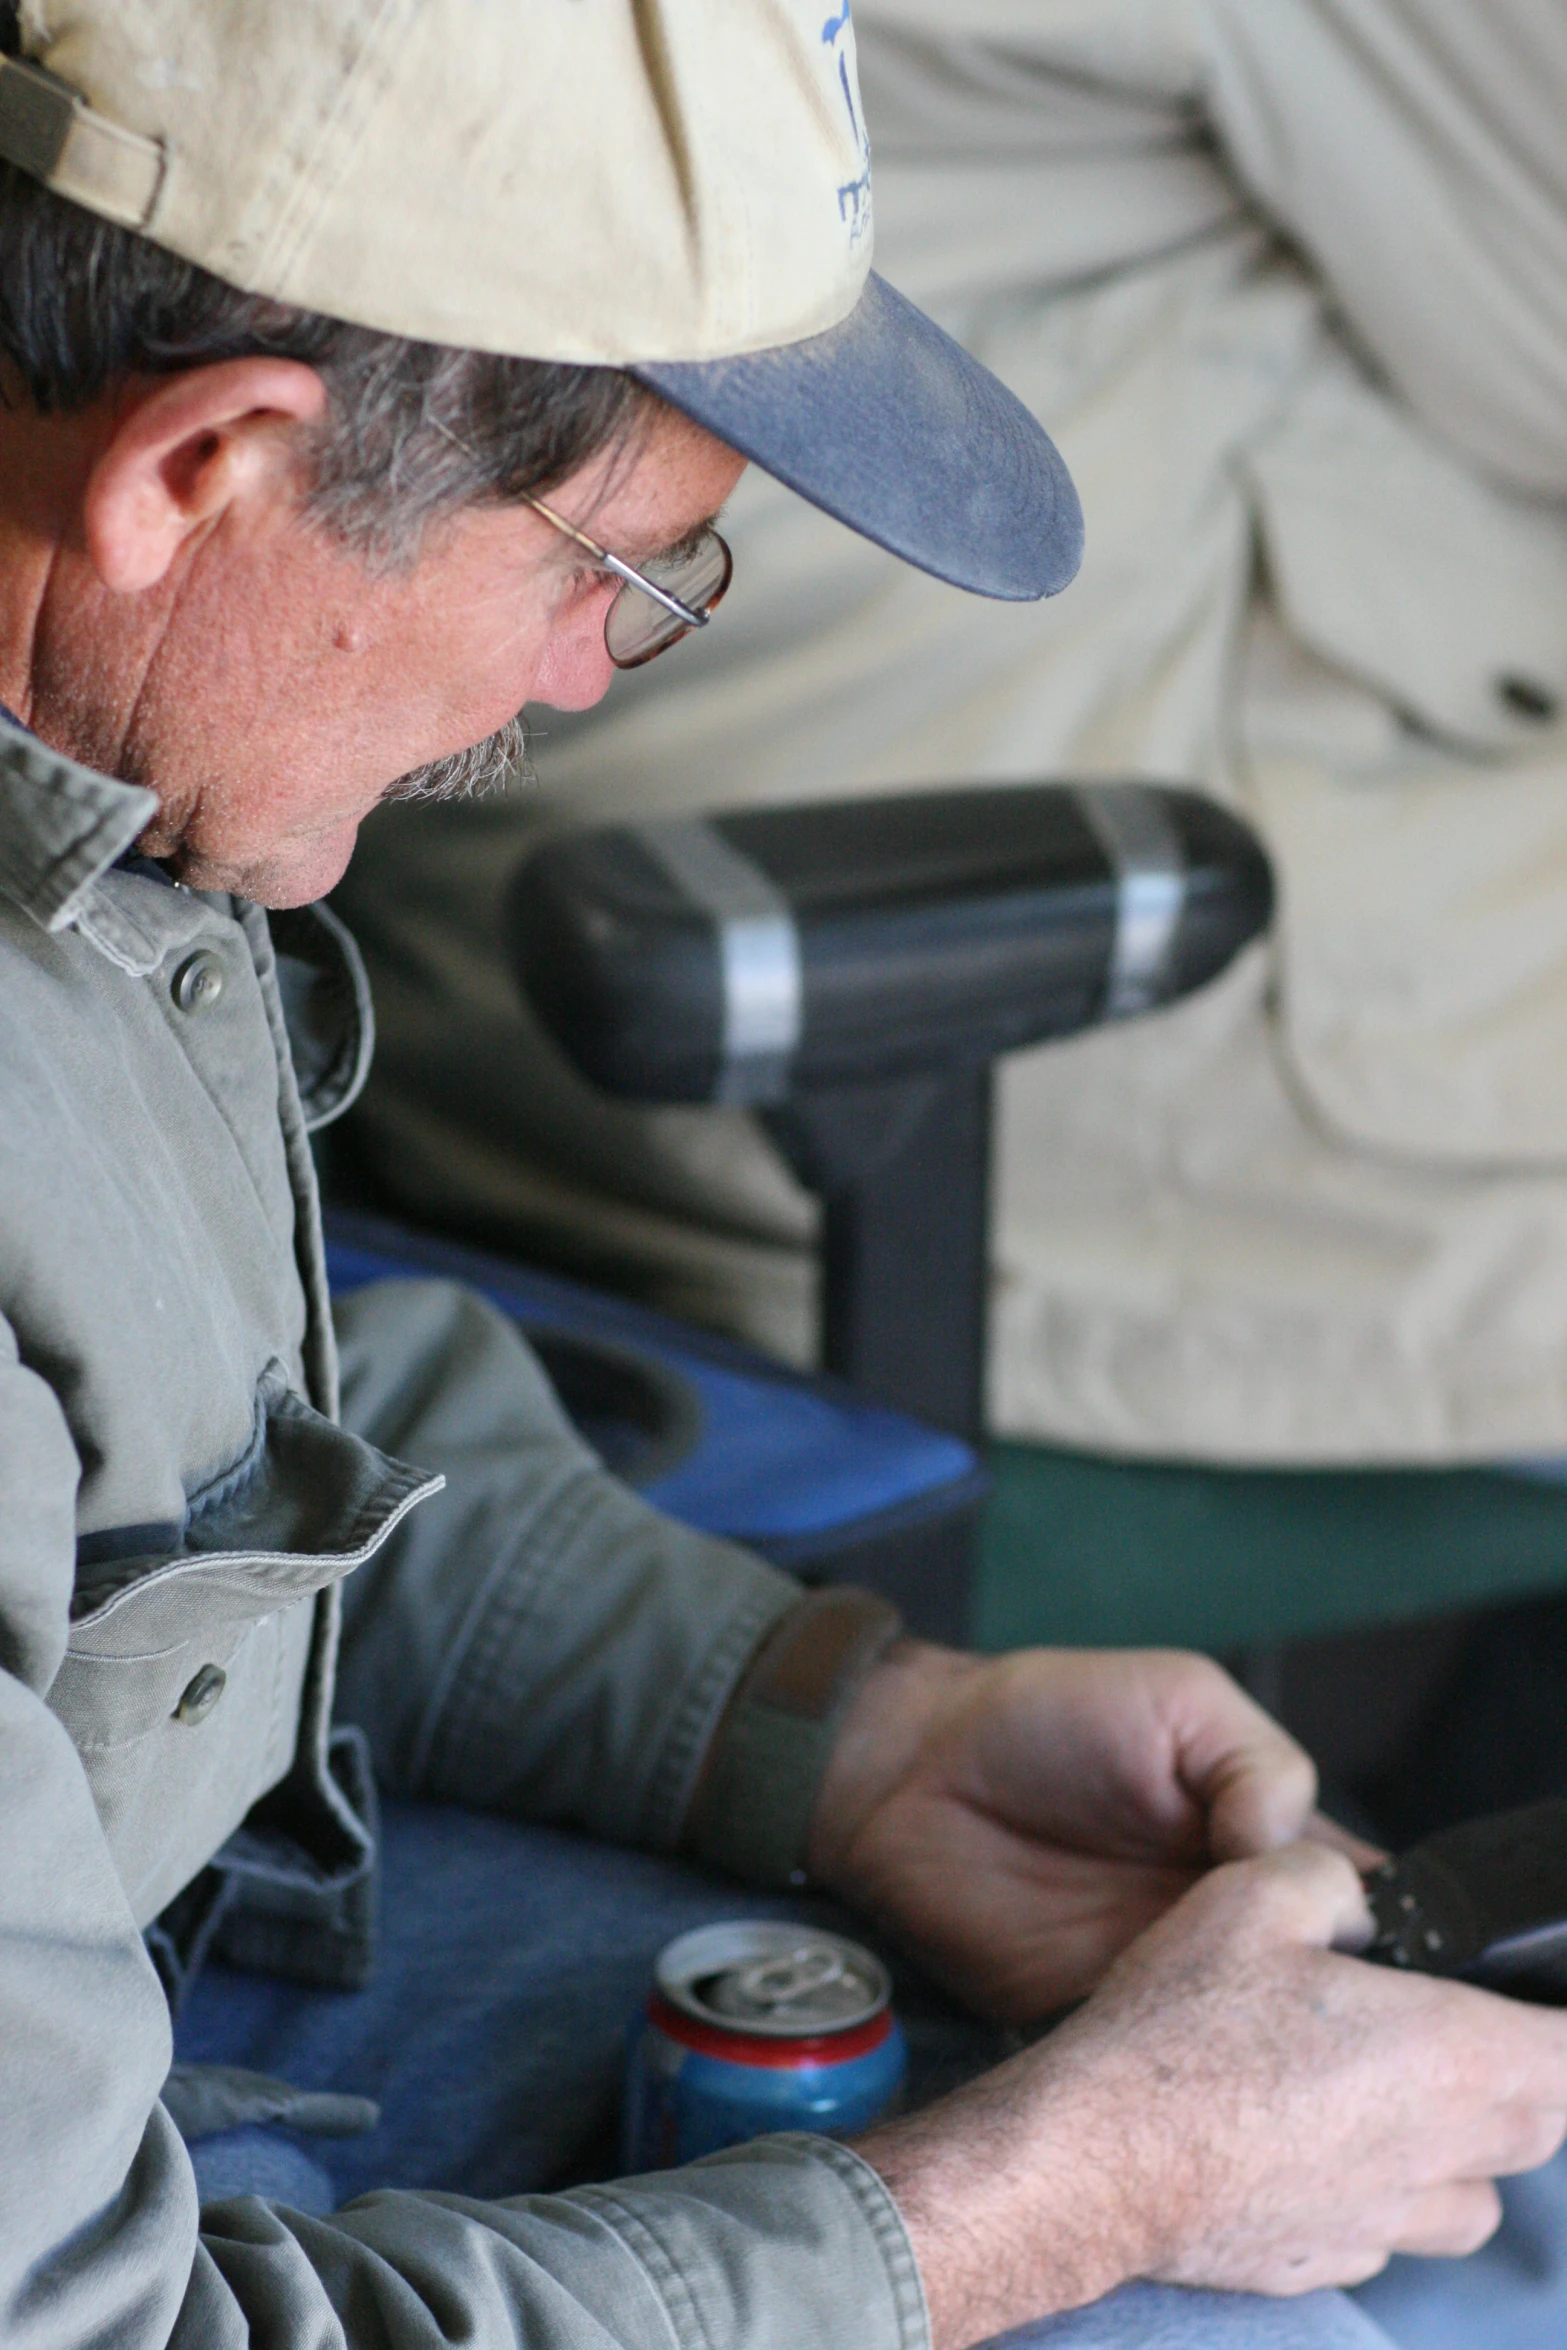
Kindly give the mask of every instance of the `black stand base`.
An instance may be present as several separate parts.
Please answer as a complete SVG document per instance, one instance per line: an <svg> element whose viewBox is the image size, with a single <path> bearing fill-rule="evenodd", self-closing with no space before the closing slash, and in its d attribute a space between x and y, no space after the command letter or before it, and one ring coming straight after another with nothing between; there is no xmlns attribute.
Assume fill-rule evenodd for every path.
<svg viewBox="0 0 1567 2350"><path fill-rule="evenodd" d="M932 1523L882 1534L834 1553L829 1570L820 1574L807 1567L793 1569L808 1583L854 1583L874 1590L898 1606L912 1634L954 1647L968 1646L978 1525L982 1502Z"/></svg>
<svg viewBox="0 0 1567 2350"><path fill-rule="evenodd" d="M823 1201L822 1367L901 1410L978 1443L983 1439L992 1073L987 1065L885 1083L811 1092L769 1116L768 1124L803 1180ZM845 1565L834 1573L869 1581L900 1603L914 1628L959 1643L965 1638L972 1591L976 1518L970 1515L935 1531L889 1539L884 1583Z"/></svg>

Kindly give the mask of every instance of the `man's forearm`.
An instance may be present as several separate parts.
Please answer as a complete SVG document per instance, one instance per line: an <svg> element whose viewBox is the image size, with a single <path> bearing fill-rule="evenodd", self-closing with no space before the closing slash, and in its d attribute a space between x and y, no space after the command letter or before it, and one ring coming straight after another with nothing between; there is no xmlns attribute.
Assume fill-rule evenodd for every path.
<svg viewBox="0 0 1567 2350"><path fill-rule="evenodd" d="M383 1785L578 1827L618 1840L669 1851L677 1841L703 1757L735 1684L772 1626L798 1603L800 1586L762 1560L665 1518L606 1473L570 1427L519 1334L480 1298L454 1284L411 1281L373 1285L340 1302L344 1420L392 1453L446 1473L442 1501L396 1537L346 1587L338 1709L369 1733Z"/></svg>
<svg viewBox="0 0 1567 2350"><path fill-rule="evenodd" d="M1117 2132L1109 2081L1100 2084L1099 2114L1065 2084L1042 2095L1032 2055L1018 2058L922 2112L890 2123L855 2141L855 2149L889 2186L920 2266L935 2350L958 2350L1026 2321L1089 2304L1140 2271L1147 2249L1129 2241L1128 2217L1114 2183Z"/></svg>

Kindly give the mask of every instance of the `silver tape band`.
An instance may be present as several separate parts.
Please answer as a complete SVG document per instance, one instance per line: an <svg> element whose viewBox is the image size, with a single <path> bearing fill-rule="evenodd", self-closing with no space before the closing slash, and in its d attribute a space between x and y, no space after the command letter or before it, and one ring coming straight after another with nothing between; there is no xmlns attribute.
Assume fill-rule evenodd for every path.
<svg viewBox="0 0 1567 2350"><path fill-rule="evenodd" d="M702 818L664 820L632 827L635 837L690 901L710 916L717 929L723 997L720 1074L714 1098L725 1103L764 1104L780 1102L787 1093L790 1062L800 1040L802 1020L802 975L798 932L787 901L766 874Z"/></svg>
<svg viewBox="0 0 1567 2350"><path fill-rule="evenodd" d="M1107 982L1105 1017L1122 1018L1144 1012L1163 1000L1171 953L1186 899L1186 869L1181 843L1167 806L1158 791L1136 783L1081 789L1072 795L1111 864L1117 884L1116 927Z"/></svg>

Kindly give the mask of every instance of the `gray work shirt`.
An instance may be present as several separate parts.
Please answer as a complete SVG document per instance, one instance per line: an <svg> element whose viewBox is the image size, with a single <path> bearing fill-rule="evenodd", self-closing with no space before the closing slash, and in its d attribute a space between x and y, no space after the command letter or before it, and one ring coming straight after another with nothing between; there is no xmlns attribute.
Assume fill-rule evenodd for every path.
<svg viewBox="0 0 1567 2350"><path fill-rule="evenodd" d="M516 1334L469 1293L432 1281L369 1288L342 1306L344 1418L307 1131L348 1099L368 1053L367 1014L347 943L319 912L276 917L116 866L154 813L152 795L88 772L0 723L0 1804L0 2338L21 2350L232 2344L668 2344L774 2350L804 2342L924 2350L927 2320L907 2236L877 2177L824 2139L778 2138L657 2178L493 2204L388 2192L315 2223L248 2199L199 2213L190 2161L159 2096L171 2058L168 2005L148 1945L175 1974L213 1934L241 1955L351 1981L371 1854L350 1771L330 1766L334 1681L388 1784L669 1849L705 1748L738 1676L796 1589L759 1560L666 1522L613 1482L573 1434Z"/></svg>

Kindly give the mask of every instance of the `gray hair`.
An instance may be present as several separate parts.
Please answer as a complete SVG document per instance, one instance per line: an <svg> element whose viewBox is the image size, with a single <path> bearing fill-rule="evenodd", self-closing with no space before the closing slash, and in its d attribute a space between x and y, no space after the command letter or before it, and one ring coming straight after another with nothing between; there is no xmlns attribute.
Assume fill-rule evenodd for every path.
<svg viewBox="0 0 1567 2350"><path fill-rule="evenodd" d="M531 783L535 781L524 717L520 712L484 740L407 772L382 793L383 801L452 801L492 796L514 783Z"/></svg>
<svg viewBox="0 0 1567 2350"><path fill-rule="evenodd" d="M234 289L208 272L54 194L14 166L0 164L0 352L40 412L72 413L89 405L116 382L255 355L292 359L318 370L329 392L325 416L300 436L306 511L373 563L396 566L413 558L431 521L473 504L505 502L549 488L605 450L626 449L651 410L650 396L620 371L473 352L385 334Z"/></svg>

